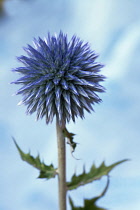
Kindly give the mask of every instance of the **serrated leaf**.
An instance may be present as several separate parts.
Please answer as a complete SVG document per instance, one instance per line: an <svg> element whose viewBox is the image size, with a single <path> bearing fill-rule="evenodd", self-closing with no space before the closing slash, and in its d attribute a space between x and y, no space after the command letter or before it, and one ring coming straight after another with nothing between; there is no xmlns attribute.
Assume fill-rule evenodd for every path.
<svg viewBox="0 0 140 210"><path fill-rule="evenodd" d="M75 133L74 135L74 133L70 133L67 129L66 127L63 129L64 135L68 140L67 142L70 146L71 148L71 152L72 154L75 150L77 143L73 141Z"/></svg>
<svg viewBox="0 0 140 210"><path fill-rule="evenodd" d="M71 198L72 197L69 197L70 207L71 205L71 210L106 210L106 209L99 207L96 205L97 200L98 200L104 196L108 188L109 184L109 176L107 182L107 183L105 188L101 194L101 195L98 196L91 199L85 199L84 202L84 206L82 207L75 207L73 202Z"/></svg>
<svg viewBox="0 0 140 210"><path fill-rule="evenodd" d="M117 162L109 166L106 166L104 162L97 168L95 168L97 167L93 164L89 172L87 173L86 173L84 168L83 173L77 176L76 174L73 175L70 182L67 182L67 188L68 190L72 190L78 188L78 187L89 183L99 179L103 176L108 175L111 170L116 166L128 160L124 160Z"/></svg>
<svg viewBox="0 0 140 210"><path fill-rule="evenodd" d="M40 172L39 176L37 177L40 178L44 178L48 179L53 178L55 177L57 173L57 168L56 170L52 164L48 165L50 166L44 164L44 162L41 162L39 155L35 158L29 153L31 152L27 153L24 153L20 148L16 142L14 138L13 137L14 142L22 160L33 166L35 168L39 170Z"/></svg>
<svg viewBox="0 0 140 210"><path fill-rule="evenodd" d="M89 199L85 199L84 202L84 206L82 207L78 207L74 206L74 204L71 198L69 196L69 201L71 208L71 210L106 210L106 209L98 207L99 206L96 206L95 202L95 198L91 199L87 200Z"/></svg>

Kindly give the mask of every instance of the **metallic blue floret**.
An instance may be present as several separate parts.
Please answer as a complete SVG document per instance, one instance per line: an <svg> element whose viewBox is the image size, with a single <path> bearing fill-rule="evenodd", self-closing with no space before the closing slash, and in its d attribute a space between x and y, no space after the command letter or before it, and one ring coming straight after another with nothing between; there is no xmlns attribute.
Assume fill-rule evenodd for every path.
<svg viewBox="0 0 140 210"><path fill-rule="evenodd" d="M104 87L99 84L102 81L104 81L105 77L99 74L100 70L103 66L95 61L98 56L95 52L90 49L88 43L84 44L80 39L75 36L74 35L68 43L67 35L60 32L58 36L52 36L48 35L47 39L43 40L40 38L34 40L34 47L28 45L24 50L28 53L28 57L24 56L18 57L18 60L24 64L24 66L13 70L22 74L22 77L12 83L17 84L21 84L22 86L17 92L17 94L22 94L23 98L20 104L25 104L27 107L27 114L31 114L37 111L37 119L41 118L46 117L46 123L51 123L55 115L61 125L72 120L75 122L75 118L80 116L82 119L84 116L84 109L88 112L94 111L92 105L93 105L102 101L97 94L99 92L103 92L105 91Z"/></svg>

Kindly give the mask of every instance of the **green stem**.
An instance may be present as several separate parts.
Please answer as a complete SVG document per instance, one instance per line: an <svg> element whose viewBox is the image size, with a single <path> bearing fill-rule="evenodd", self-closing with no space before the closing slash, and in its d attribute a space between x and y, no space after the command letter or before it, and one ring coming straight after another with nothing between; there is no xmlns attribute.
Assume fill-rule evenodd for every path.
<svg viewBox="0 0 140 210"><path fill-rule="evenodd" d="M59 210L66 210L66 156L65 152L66 154L65 147L65 139L63 131L63 128L59 125L58 121L56 122L57 136L58 153L58 179L59 195Z"/></svg>

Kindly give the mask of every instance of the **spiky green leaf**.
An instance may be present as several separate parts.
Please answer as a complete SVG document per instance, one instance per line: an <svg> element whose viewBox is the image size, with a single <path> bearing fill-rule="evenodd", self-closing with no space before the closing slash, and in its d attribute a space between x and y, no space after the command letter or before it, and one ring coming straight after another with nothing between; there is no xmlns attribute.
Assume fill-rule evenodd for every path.
<svg viewBox="0 0 140 210"><path fill-rule="evenodd" d="M108 188L109 184L109 176L107 182L107 183L105 188L102 193L98 196L91 199L85 199L84 202L84 206L82 207L75 207L73 202L71 198L72 197L69 197L70 207L71 205L71 210L106 210L106 209L99 207L96 205L97 200L98 200L104 196Z"/></svg>
<svg viewBox="0 0 140 210"><path fill-rule="evenodd" d="M39 174L38 178L44 178L48 179L53 178L55 177L57 173L57 168L56 170L52 164L48 165L50 166L44 164L44 162L40 160L39 154L35 159L30 153L31 152L27 153L24 153L20 148L16 142L14 138L13 137L14 142L22 160L33 166L35 168L39 170Z"/></svg>
<svg viewBox="0 0 140 210"><path fill-rule="evenodd" d="M93 164L89 172L87 173L86 174L85 169L83 169L83 173L77 176L76 174L73 175L70 182L67 182L67 186L68 190L72 190L78 188L78 187L94 181L94 180L98 180L99 179L103 176L108 175L111 170L116 166L126 161L126 159L121 161L120 161L113 164L109 166L106 166L104 162L98 167L96 168L97 167Z"/></svg>
<svg viewBox="0 0 140 210"><path fill-rule="evenodd" d="M68 141L66 142L70 145L71 149L71 153L73 153L75 150L77 143L73 141L75 134L74 133L70 133L67 129L66 127L63 129L64 135L67 139Z"/></svg>

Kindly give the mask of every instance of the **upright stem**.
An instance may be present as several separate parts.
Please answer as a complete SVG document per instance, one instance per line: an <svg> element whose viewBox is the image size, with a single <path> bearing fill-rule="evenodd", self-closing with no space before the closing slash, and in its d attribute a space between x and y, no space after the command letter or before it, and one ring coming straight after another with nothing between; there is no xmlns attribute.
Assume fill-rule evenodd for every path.
<svg viewBox="0 0 140 210"><path fill-rule="evenodd" d="M66 154L65 147L65 138L63 132L63 128L58 124L60 123L56 122L57 136L58 153L58 177L59 187L58 185L59 189L59 210L66 210L66 156L65 152Z"/></svg>

